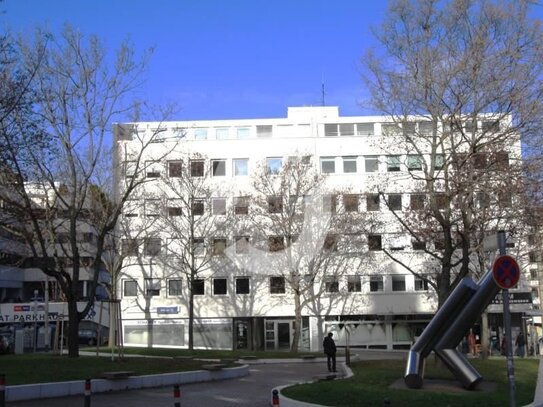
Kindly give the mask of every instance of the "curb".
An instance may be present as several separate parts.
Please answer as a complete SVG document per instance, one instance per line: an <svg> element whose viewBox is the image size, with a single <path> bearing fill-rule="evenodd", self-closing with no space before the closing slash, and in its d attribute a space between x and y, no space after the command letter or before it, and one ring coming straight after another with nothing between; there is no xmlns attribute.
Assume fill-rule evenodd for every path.
<svg viewBox="0 0 543 407"><path fill-rule="evenodd" d="M140 389L144 388L159 387L172 385L221 380L247 376L249 373L248 364L239 367L227 368L217 371L210 371L202 370L154 375L133 376L126 379L117 380L97 379L92 379L92 393L99 393L111 391ZM6 402L36 399L80 395L84 395L85 379L76 381L22 385L6 386Z"/></svg>
<svg viewBox="0 0 543 407"><path fill-rule="evenodd" d="M280 406L283 407L326 407L319 404L315 404L291 399L282 394L282 390L292 386L296 384L285 385L276 387L271 390L270 395L270 405L273 406L272 399L273 391L276 390L278 391ZM341 363L341 367L345 373L345 376L340 378L339 380L342 380L350 378L354 375L350 368L345 362ZM299 384L306 384L315 383L316 381L314 380L312 381L296 383Z"/></svg>

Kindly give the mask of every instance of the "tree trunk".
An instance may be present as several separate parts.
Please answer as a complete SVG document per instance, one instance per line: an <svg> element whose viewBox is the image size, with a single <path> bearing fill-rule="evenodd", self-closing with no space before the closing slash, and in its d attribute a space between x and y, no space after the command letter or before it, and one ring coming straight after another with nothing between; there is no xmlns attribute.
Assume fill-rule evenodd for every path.
<svg viewBox="0 0 543 407"><path fill-rule="evenodd" d="M295 322L294 327L293 338L291 347L290 351L293 353L298 352L300 339L301 338L302 322L300 294L295 292L294 296L295 308Z"/></svg>
<svg viewBox="0 0 543 407"><path fill-rule="evenodd" d="M194 314L194 296L193 292L194 276L192 272L191 274L189 292L189 308L188 337L188 349L192 351L194 346L193 339Z"/></svg>
<svg viewBox="0 0 543 407"><path fill-rule="evenodd" d="M75 358L79 356L79 333L78 335L79 327L79 320L77 306L77 301L73 299L68 299L67 303L68 307L68 318L69 322L68 329L68 356L71 358Z"/></svg>

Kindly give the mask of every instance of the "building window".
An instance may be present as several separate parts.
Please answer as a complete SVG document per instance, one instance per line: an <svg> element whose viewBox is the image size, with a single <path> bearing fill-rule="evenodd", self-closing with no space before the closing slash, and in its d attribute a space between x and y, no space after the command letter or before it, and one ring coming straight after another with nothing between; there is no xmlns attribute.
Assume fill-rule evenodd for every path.
<svg viewBox="0 0 543 407"><path fill-rule="evenodd" d="M338 136L338 125L336 124L326 124L324 125L325 129L325 137L333 137Z"/></svg>
<svg viewBox="0 0 543 407"><path fill-rule="evenodd" d="M123 208L123 216L126 217L138 217L138 209L139 205L137 200L126 200L124 205ZM59 214L59 218L61 216L60 212Z"/></svg>
<svg viewBox="0 0 543 407"><path fill-rule="evenodd" d="M338 235L334 234L328 234L325 238L323 245L323 249L326 251L331 252L336 252L337 250L338 239Z"/></svg>
<svg viewBox="0 0 543 407"><path fill-rule="evenodd" d="M357 126L357 135L362 136L373 136L374 134L374 123L358 123Z"/></svg>
<svg viewBox="0 0 543 407"><path fill-rule="evenodd" d="M358 212L359 197L360 196L352 194L348 194L350 195L344 195L343 197L344 207L346 212Z"/></svg>
<svg viewBox="0 0 543 407"><path fill-rule="evenodd" d="M445 193L436 193L435 196L435 201L437 209L442 210L446 209L448 207L447 196Z"/></svg>
<svg viewBox="0 0 543 407"><path fill-rule="evenodd" d="M248 174L248 159L244 158L246 159L234 159L233 162L233 175L236 176L247 176Z"/></svg>
<svg viewBox="0 0 543 407"><path fill-rule="evenodd" d="M237 138L240 139L246 139L250 137L250 128L248 127L240 127L236 129Z"/></svg>
<svg viewBox="0 0 543 407"><path fill-rule="evenodd" d="M145 165L146 167L146 177L149 178L159 178L161 175L160 166L160 162L158 161L146 161Z"/></svg>
<svg viewBox="0 0 543 407"><path fill-rule="evenodd" d="M235 279L235 284L236 294L249 294L250 292L250 287L249 278L247 277L238 277L236 278Z"/></svg>
<svg viewBox="0 0 543 407"><path fill-rule="evenodd" d="M194 216L202 216L204 213L204 200L202 199L193 199L191 205L191 209L193 217Z"/></svg>
<svg viewBox="0 0 543 407"><path fill-rule="evenodd" d="M395 211L401 211L402 209L402 195L400 194L389 194L388 197L388 205L390 210Z"/></svg>
<svg viewBox="0 0 543 407"><path fill-rule="evenodd" d="M267 173L271 175L278 175L282 167L282 163L283 159L280 157L270 157L266 159L267 171Z"/></svg>
<svg viewBox="0 0 543 407"><path fill-rule="evenodd" d="M538 280L537 273L538 275L537 270L538 269L532 268L534 269L530 269L530 276L531 280Z"/></svg>
<svg viewBox="0 0 543 407"><path fill-rule="evenodd" d="M371 275L370 278L370 292L380 292L384 291L383 276L377 275Z"/></svg>
<svg viewBox="0 0 543 407"><path fill-rule="evenodd" d="M283 211L283 198L279 196L270 196L267 198L268 204L268 212L271 213L282 213Z"/></svg>
<svg viewBox="0 0 543 407"><path fill-rule="evenodd" d="M392 275L392 291L406 291L405 275Z"/></svg>
<svg viewBox="0 0 543 407"><path fill-rule="evenodd" d="M248 197L235 197L234 200L234 214L237 215L247 215L249 211L248 212L249 206L249 201Z"/></svg>
<svg viewBox="0 0 543 407"><path fill-rule="evenodd" d="M355 134L355 124L353 123L341 123L343 124L339 124L339 132L341 136L354 136Z"/></svg>
<svg viewBox="0 0 543 407"><path fill-rule="evenodd" d="M273 133L273 126L271 125L257 125L256 127L256 131L257 137L272 137Z"/></svg>
<svg viewBox="0 0 543 407"><path fill-rule="evenodd" d="M337 278L338 277L325 277L324 281L325 287L325 292L332 293L338 293L339 291L339 282Z"/></svg>
<svg viewBox="0 0 543 407"><path fill-rule="evenodd" d="M169 217L173 217L182 216L182 201L179 199L169 199L167 205L167 212Z"/></svg>
<svg viewBox="0 0 543 407"><path fill-rule="evenodd" d="M356 173L357 171L357 157L353 156L349 157L343 157L343 172L346 173Z"/></svg>
<svg viewBox="0 0 543 407"><path fill-rule="evenodd" d="M182 280L180 279L169 279L167 283L168 285L168 296L181 296L182 294Z"/></svg>
<svg viewBox="0 0 543 407"><path fill-rule="evenodd" d="M211 160L212 172L212 176L216 177L217 176L225 176L226 174L226 160Z"/></svg>
<svg viewBox="0 0 543 407"><path fill-rule="evenodd" d="M498 201L499 205L503 208L510 208L512 205L512 200L511 193L503 190L498 192Z"/></svg>
<svg viewBox="0 0 543 407"><path fill-rule="evenodd" d="M227 128L216 128L215 131L215 135L217 140L224 140L229 138L229 129Z"/></svg>
<svg viewBox="0 0 543 407"><path fill-rule="evenodd" d="M499 151L501 152L496 152L494 158L495 164L495 168L498 170L507 170L509 167L509 156L507 152Z"/></svg>
<svg viewBox="0 0 543 407"><path fill-rule="evenodd" d="M123 256L137 256L138 254L139 240L137 239L122 239L121 244L121 251Z"/></svg>
<svg viewBox="0 0 543 407"><path fill-rule="evenodd" d="M445 159L444 155L442 154L436 154L433 158L433 164L434 170L442 170L444 165Z"/></svg>
<svg viewBox="0 0 543 407"><path fill-rule="evenodd" d="M144 201L144 205L145 215L149 217L155 217L159 216L160 212L160 200L158 199L145 199Z"/></svg>
<svg viewBox="0 0 543 407"><path fill-rule="evenodd" d="M285 249L285 245L284 238L283 236L272 236L268 237L268 251L271 252L276 252L281 251Z"/></svg>
<svg viewBox="0 0 543 407"><path fill-rule="evenodd" d="M194 238L192 241L192 246L195 258L196 257L203 257L205 254L205 243L203 238Z"/></svg>
<svg viewBox="0 0 543 407"><path fill-rule="evenodd" d="M335 214L337 210L337 195L327 195L323 196L323 211L327 213L330 213Z"/></svg>
<svg viewBox="0 0 543 407"><path fill-rule="evenodd" d="M382 250L382 239L381 235L368 235L368 247L370 251L377 251Z"/></svg>
<svg viewBox="0 0 543 407"><path fill-rule="evenodd" d="M367 211L379 211L380 209L380 198L379 194L368 194L366 197L366 207Z"/></svg>
<svg viewBox="0 0 543 407"><path fill-rule="evenodd" d="M378 156L366 156L364 157L365 165L365 172L368 173L378 172L379 167Z"/></svg>
<svg viewBox="0 0 543 407"><path fill-rule="evenodd" d="M320 161L321 165L321 173L326 174L331 174L335 173L335 157L321 157Z"/></svg>
<svg viewBox="0 0 543 407"><path fill-rule="evenodd" d="M248 253L249 249L249 236L236 236L235 239L235 250L236 254L244 254Z"/></svg>
<svg viewBox="0 0 543 407"><path fill-rule="evenodd" d="M425 279L419 277L415 277L414 283L414 287L415 291L428 291L429 287L428 281Z"/></svg>
<svg viewBox="0 0 543 407"><path fill-rule="evenodd" d="M212 239L212 254L215 256L221 256L225 254L226 247L227 243L227 239L225 238L216 238Z"/></svg>
<svg viewBox="0 0 543 407"><path fill-rule="evenodd" d="M422 251L426 250L426 242L424 241L414 239L413 241L412 239L412 246L413 250L418 251Z"/></svg>
<svg viewBox="0 0 543 407"><path fill-rule="evenodd" d="M204 295L205 293L205 280L203 279L194 279L193 282L192 287L192 291L193 295Z"/></svg>
<svg viewBox="0 0 543 407"><path fill-rule="evenodd" d="M390 155L392 156L387 156L387 171L390 172L399 172L400 170L401 161L400 160L400 156L396 155Z"/></svg>
<svg viewBox="0 0 543 407"><path fill-rule="evenodd" d="M128 160L123 162L123 170L125 178L131 178L135 176L137 164L137 161L132 160Z"/></svg>
<svg viewBox="0 0 543 407"><path fill-rule="evenodd" d="M227 293L227 279L225 278L214 278L213 281L213 295L226 295Z"/></svg>
<svg viewBox="0 0 543 407"><path fill-rule="evenodd" d="M204 175L204 160L192 160L191 159L190 164L191 177L203 177Z"/></svg>
<svg viewBox="0 0 543 407"><path fill-rule="evenodd" d="M152 278L145 278L145 292L147 297L158 296L160 296L160 279Z"/></svg>
<svg viewBox="0 0 543 407"><path fill-rule="evenodd" d="M381 127L383 136L395 136L401 134L401 130L397 124L393 124L389 123L387 124L382 124Z"/></svg>
<svg viewBox="0 0 543 407"><path fill-rule="evenodd" d="M171 178L178 178L182 176L182 161L168 161L168 176Z"/></svg>
<svg viewBox="0 0 543 407"><path fill-rule="evenodd" d="M532 298L535 299L539 299L539 289L536 287L532 287L531 290Z"/></svg>
<svg viewBox="0 0 543 407"><path fill-rule="evenodd" d="M422 170L422 157L419 155L408 155L407 158L407 166L409 171L418 171Z"/></svg>
<svg viewBox="0 0 543 407"><path fill-rule="evenodd" d="M347 286L348 292L361 292L361 280L360 276L356 275L350 275L352 276L347 276Z"/></svg>
<svg viewBox="0 0 543 407"><path fill-rule="evenodd" d="M213 198L212 201L212 211L213 215L226 215L226 198Z"/></svg>
<svg viewBox="0 0 543 407"><path fill-rule="evenodd" d="M424 209L425 203L425 195L423 194L411 194L410 197L410 209L415 211L422 210Z"/></svg>
<svg viewBox="0 0 543 407"><path fill-rule="evenodd" d="M194 131L194 138L197 140L203 140L207 139L207 129L205 128L196 128Z"/></svg>
<svg viewBox="0 0 543 407"><path fill-rule="evenodd" d="M136 280L124 280L123 283L123 296L126 297L133 297L137 296L137 291L138 287L137 282Z"/></svg>
<svg viewBox="0 0 543 407"><path fill-rule="evenodd" d="M269 280L270 290L270 294L285 294L285 281L284 277L270 277Z"/></svg>
<svg viewBox="0 0 543 407"><path fill-rule="evenodd" d="M147 256L156 256L160 254L161 250L161 239L159 238L146 238L144 241L144 254Z"/></svg>

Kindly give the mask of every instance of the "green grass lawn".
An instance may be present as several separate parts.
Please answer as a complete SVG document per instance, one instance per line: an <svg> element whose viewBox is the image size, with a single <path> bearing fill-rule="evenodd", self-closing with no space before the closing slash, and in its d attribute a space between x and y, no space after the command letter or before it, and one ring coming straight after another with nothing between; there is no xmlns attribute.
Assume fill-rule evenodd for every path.
<svg viewBox="0 0 543 407"><path fill-rule="evenodd" d="M102 372L126 370L133 371L138 375L198 370L205 361L195 360L184 358L213 359L238 359L244 356L255 356L259 358L280 358L299 357L310 353L292 354L288 352L257 352L217 350L196 350L160 348L123 348L126 356L123 360L112 360L108 357L82 356L75 358L42 353L18 355L0 355L0 374L6 374L6 384L10 385L77 380L89 378L99 378ZM160 356L166 358L141 358L129 357L128 355ZM97 348L87 348L80 350L94 353ZM108 348L103 348L99 350L108 354L112 351ZM319 352L315 356L322 356Z"/></svg>
<svg viewBox="0 0 543 407"><path fill-rule="evenodd" d="M431 406L435 407L450 406L508 406L508 388L505 359L493 359L489 360L472 360L471 362L483 377L485 381L494 382L498 385L495 392L481 392L481 391L441 393L419 390L408 390L392 389L388 387L397 380L402 378L405 370L405 361L394 360L378 361L366 361L353 363L352 368L355 377L349 379L294 386L284 390L284 394L288 397L309 402L332 406L383 406L385 398L390 400L390 406ZM515 359L516 402L518 406L526 405L533 401L538 369L539 359ZM430 359L426 365L425 379L445 379L456 380L446 368L437 365Z"/></svg>

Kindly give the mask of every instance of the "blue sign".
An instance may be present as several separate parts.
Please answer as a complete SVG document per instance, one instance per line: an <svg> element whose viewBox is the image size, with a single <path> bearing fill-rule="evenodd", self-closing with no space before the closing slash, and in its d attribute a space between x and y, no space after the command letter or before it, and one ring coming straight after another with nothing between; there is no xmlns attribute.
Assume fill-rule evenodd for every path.
<svg viewBox="0 0 543 407"><path fill-rule="evenodd" d="M177 306L173 306L175 307L157 307L157 314L176 314L179 312Z"/></svg>

